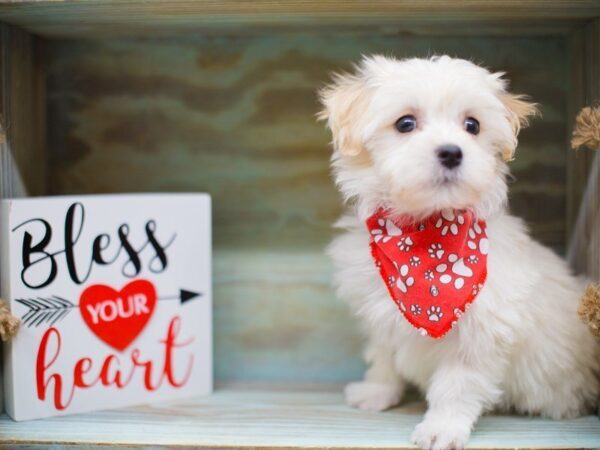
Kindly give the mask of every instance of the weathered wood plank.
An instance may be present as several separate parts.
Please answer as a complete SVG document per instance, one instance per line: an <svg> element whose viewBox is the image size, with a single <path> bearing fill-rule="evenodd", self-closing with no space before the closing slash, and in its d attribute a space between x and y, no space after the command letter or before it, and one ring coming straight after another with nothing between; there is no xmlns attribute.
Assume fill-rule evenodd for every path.
<svg viewBox="0 0 600 450"><path fill-rule="evenodd" d="M314 91L328 79L331 70L347 67L363 53L392 51L400 56L441 52L470 57L498 69L506 69L516 91L528 93L542 105L544 117L522 133L520 154L512 166L518 181L511 188L517 205L519 195L528 196L516 210L535 226L564 218L566 139L566 43L561 39L436 39L350 33L314 37L309 35L191 39L187 41L120 41L77 43L63 41L50 43L47 49L49 64L49 86L51 191L55 193L80 192L210 189L216 196L217 247L239 248L243 245L277 248L283 243L305 248L309 245L322 246L329 239L329 225L339 212L338 199L328 176L329 140L322 126L313 120L318 107ZM563 227L543 240L558 245L564 241ZM280 242L272 239L275 230ZM523 48L518 55L513 48Z"/></svg>
<svg viewBox="0 0 600 450"><path fill-rule="evenodd" d="M586 254L586 273L600 282L600 157L588 149L587 160L588 173L586 185L586 193L582 201L582 209L581 213L584 218L584 226L587 231L585 235L589 237ZM588 104L600 101L600 19L596 19L587 25L585 38L587 43L586 48L586 99Z"/></svg>
<svg viewBox="0 0 600 450"><path fill-rule="evenodd" d="M164 40L51 41L47 44L50 169L50 190L53 194L140 191L207 191L213 196L215 260L215 338L216 378L222 380L342 381L360 376L360 337L343 304L335 300L329 286L330 268L323 249L332 236L330 225L340 212L340 201L329 175L329 136L313 116L319 107L314 93L332 70L345 69L363 53L383 52L406 56L442 52L475 59L497 69L507 70L516 92L530 93L542 106L544 116L524 132L513 169L517 180L511 186L512 210L528 219L536 236L559 250L564 245L565 201L567 46L563 38L428 38L347 31L343 33L213 37Z"/></svg>
<svg viewBox="0 0 600 450"><path fill-rule="evenodd" d="M214 344L215 352L214 369L217 380L310 381L328 383L360 378L364 369L361 359L362 339L344 304L334 298L330 286L331 272L329 263L319 249L303 252L281 246L280 250L264 251L256 248L251 251L214 250Z"/></svg>
<svg viewBox="0 0 600 450"><path fill-rule="evenodd" d="M591 148L569 152L567 162L568 171L567 182L567 236L569 243L569 260L578 273L585 273L596 280L600 279L600 159ZM600 101L600 20L596 19L574 34L570 42L571 92L569 98L569 132L571 134L576 115L582 107L592 105Z"/></svg>
<svg viewBox="0 0 600 450"><path fill-rule="evenodd" d="M184 34L200 30L218 32L229 29L262 30L269 27L280 30L290 27L305 27L341 25L353 27L377 24L382 24L406 31L438 33L441 28L451 33L472 33L475 27L478 34L514 31L518 28L523 33L546 33L567 32L576 22L599 16L600 8L596 0L505 0L499 1L473 0L449 1L441 0L401 1L379 0L371 1L311 0L307 1L289 0L274 1L266 0L251 1L237 0L221 1L215 0L203 1L181 0L171 1L149 0L94 0L76 1L33 0L29 1L5 2L0 7L0 20L16 24L38 34L49 36L77 36L82 37L131 35Z"/></svg>
<svg viewBox="0 0 600 450"><path fill-rule="evenodd" d="M9 449L22 445L52 446L61 448L65 445L78 446L94 446L109 445L116 448L147 447L151 448L178 447L213 448L414 448L409 442L410 432L423 416L424 404L417 400L410 400L402 407L383 413L364 412L345 406L340 392L318 391L278 391L220 390L211 396L164 404L18 423L13 422L5 416L0 417L0 447ZM600 422L597 417L591 416L572 420L554 421L535 418L504 416L485 416L477 423L468 448L524 449L543 448L600 448Z"/></svg>
<svg viewBox="0 0 600 450"><path fill-rule="evenodd" d="M42 76L36 50L36 39L27 33L10 25L0 24L0 198L19 197L29 194L40 194L45 192L46 186L45 176L47 167L44 150L45 146L45 102L44 98L45 80ZM0 410L3 409L2 400L3 394L0 388ZM0 243L1 248L5 243Z"/></svg>
<svg viewBox="0 0 600 450"><path fill-rule="evenodd" d="M0 144L2 162L0 170L0 197L25 195L25 189L29 194L38 195L46 191L46 174L47 162L45 156L45 83L37 51L37 39L29 34L12 26L0 24L0 125L5 131L5 139Z"/></svg>

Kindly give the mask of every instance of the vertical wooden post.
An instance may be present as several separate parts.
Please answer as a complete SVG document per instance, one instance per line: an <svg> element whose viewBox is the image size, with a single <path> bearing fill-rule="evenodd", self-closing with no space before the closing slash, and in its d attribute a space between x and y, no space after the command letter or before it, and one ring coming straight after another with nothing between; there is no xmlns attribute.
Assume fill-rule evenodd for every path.
<svg viewBox="0 0 600 450"><path fill-rule="evenodd" d="M46 190L46 172L47 164L45 152L45 86L40 56L38 39L26 32L10 25L0 24L0 122L3 130L4 138L0 144L0 197L44 194Z"/></svg>
<svg viewBox="0 0 600 450"><path fill-rule="evenodd" d="M45 83L39 59L38 40L30 34L13 26L0 23L0 198L42 194L46 191L45 122ZM0 390L0 412L3 404L2 388ZM0 247L5 243L0 242Z"/></svg>
<svg viewBox="0 0 600 450"><path fill-rule="evenodd" d="M588 148L577 151L570 151L567 159L568 181L567 216L567 228L568 256L576 272L585 273L596 280L600 279L600 156ZM571 83L572 89L569 107L569 116L572 122L581 107L600 101L600 19L595 19L573 35L571 41Z"/></svg>

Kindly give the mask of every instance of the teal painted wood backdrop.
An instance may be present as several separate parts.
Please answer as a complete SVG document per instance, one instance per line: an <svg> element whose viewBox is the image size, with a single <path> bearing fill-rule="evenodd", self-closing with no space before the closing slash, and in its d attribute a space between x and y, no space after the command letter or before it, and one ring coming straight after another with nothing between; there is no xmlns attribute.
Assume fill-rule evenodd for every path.
<svg viewBox="0 0 600 450"><path fill-rule="evenodd" d="M445 53L474 59L496 70L506 70L515 92L527 93L542 106L543 117L522 134L521 147L512 166L516 179L511 188L511 208L527 219L537 237L561 251L565 244L567 102L569 79L567 38L563 37L422 37L378 29L374 31L300 33L242 34L154 40L46 41L44 50L48 76L49 189L52 194L139 191L208 191L214 198L215 351L217 381L339 382L361 376L361 338L344 305L335 299L329 286L330 266L322 251L333 234L330 226L342 209L328 172L329 138L322 125L314 122L318 107L315 92L333 70L346 69L364 53L380 53L403 56Z"/></svg>

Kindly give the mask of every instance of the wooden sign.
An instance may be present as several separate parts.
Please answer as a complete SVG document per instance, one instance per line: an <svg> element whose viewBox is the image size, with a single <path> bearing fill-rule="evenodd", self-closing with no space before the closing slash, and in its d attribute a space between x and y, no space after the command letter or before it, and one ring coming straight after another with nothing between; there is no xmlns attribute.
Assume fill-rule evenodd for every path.
<svg viewBox="0 0 600 450"><path fill-rule="evenodd" d="M203 194L142 194L35 198L2 201L1 296L9 301L12 313L22 320L19 334L4 348L5 409L14 420L23 420L128 405L209 393L212 389L211 272L211 233L210 196Z"/></svg>

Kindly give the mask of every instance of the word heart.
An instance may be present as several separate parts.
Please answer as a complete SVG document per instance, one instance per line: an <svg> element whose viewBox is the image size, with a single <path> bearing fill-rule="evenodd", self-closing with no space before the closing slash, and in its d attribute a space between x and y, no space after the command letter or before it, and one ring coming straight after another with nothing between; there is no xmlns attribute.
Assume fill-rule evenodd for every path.
<svg viewBox="0 0 600 450"><path fill-rule="evenodd" d="M175 351L189 346L194 342L193 336L184 341L179 338L182 319L178 316L174 316L169 323L165 338L159 341L163 347L162 361L151 357L142 358L140 348L132 349L129 356L110 354L100 360L87 356L80 358L73 367L71 379L68 373L61 373L60 369L65 367L60 362L63 340L58 329L51 327L42 336L36 359L36 375L37 398L43 402L49 397L57 410L65 410L72 401L77 390L92 388L97 385L125 389L134 378L138 372L142 372L143 383L146 391L154 391L159 389L165 381L174 388L179 388L185 385L190 378L194 360L194 353L188 351L186 366L184 370L174 368L177 360L181 363L184 359L175 357ZM180 375L176 376L177 371Z"/></svg>
<svg viewBox="0 0 600 450"><path fill-rule="evenodd" d="M119 292L109 286L101 284L92 285L85 289L81 295L79 305L79 309L84 321L93 333L106 344L119 351L125 350L139 335L147 325L155 308L157 299L155 287L149 280L139 279L126 284Z"/></svg>

